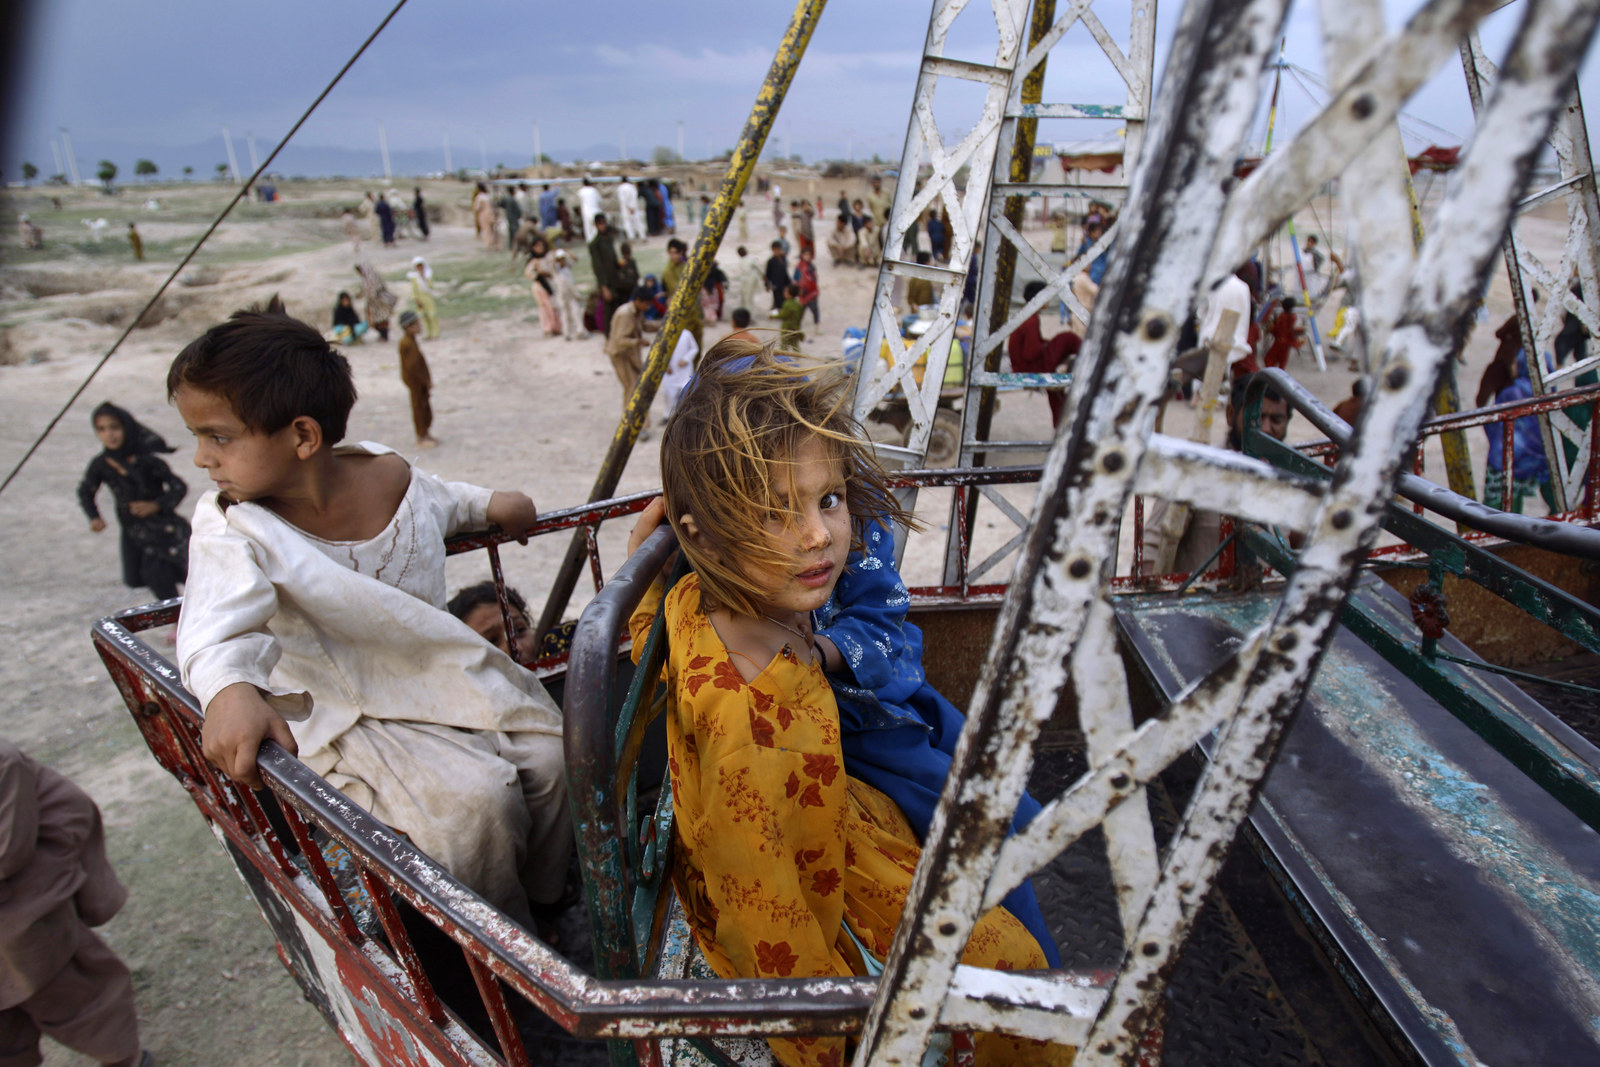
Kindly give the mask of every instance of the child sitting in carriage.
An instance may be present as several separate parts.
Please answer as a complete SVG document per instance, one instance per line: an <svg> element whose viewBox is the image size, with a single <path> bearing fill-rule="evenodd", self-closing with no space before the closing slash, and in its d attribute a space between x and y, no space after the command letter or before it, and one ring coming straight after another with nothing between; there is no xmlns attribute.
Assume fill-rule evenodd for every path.
<svg viewBox="0 0 1600 1067"><path fill-rule="evenodd" d="M841 708L826 672L830 655L844 674L849 637L820 641L812 617L828 605L847 568L885 559L883 521L905 518L848 413L844 379L828 368L803 368L770 347L727 338L708 352L666 429L662 444L664 497L641 516L633 548L665 517L695 570L664 595L657 585L630 621L637 650L657 612L664 612L668 643L668 752L678 838L673 881L705 960L722 977L800 977L875 973L888 952L920 853L918 832L896 801L857 772L844 741ZM1025 924L1003 907L980 918L962 958L969 965L1005 969L1045 968L1048 957ZM1071 1050L1000 1035L977 1037L979 1063L1070 1063ZM846 1038L772 1039L774 1055L786 1065L842 1063Z"/></svg>
<svg viewBox="0 0 1600 1067"><path fill-rule="evenodd" d="M203 750L206 758L239 782L260 786L255 756L263 740L274 739L354 801L402 833L469 887L531 930L534 915L561 902L572 841L558 708L535 677L445 611L444 539L457 531L495 524L514 536L525 535L537 516L528 496L444 481L418 470L387 447L370 443L340 445L356 395L348 362L311 327L287 316L275 298L265 311L241 311L184 348L168 371L167 390L197 442L194 461L217 483L196 505L189 583L176 637L183 681L204 707Z"/></svg>

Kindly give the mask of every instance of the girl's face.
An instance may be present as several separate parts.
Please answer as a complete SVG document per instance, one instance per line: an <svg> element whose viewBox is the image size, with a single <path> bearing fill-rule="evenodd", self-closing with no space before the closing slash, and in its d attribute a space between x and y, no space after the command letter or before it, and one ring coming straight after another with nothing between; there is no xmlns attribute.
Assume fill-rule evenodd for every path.
<svg viewBox="0 0 1600 1067"><path fill-rule="evenodd" d="M95 418L94 427L97 437L105 449L115 451L121 448L125 440L125 429L118 419L108 414L104 414Z"/></svg>
<svg viewBox="0 0 1600 1067"><path fill-rule="evenodd" d="M352 307L352 298L347 294L343 294L339 299L340 305L344 307Z"/></svg>
<svg viewBox="0 0 1600 1067"><path fill-rule="evenodd" d="M781 618L783 612L807 613L824 606L841 575L851 544L851 518L847 505L844 473L841 463L831 457L823 442L812 436L798 450L794 459L794 500L777 499L765 525L774 546L794 559L788 568L752 575L760 589L759 603L763 611ZM781 495L788 490L780 484L777 489Z"/></svg>

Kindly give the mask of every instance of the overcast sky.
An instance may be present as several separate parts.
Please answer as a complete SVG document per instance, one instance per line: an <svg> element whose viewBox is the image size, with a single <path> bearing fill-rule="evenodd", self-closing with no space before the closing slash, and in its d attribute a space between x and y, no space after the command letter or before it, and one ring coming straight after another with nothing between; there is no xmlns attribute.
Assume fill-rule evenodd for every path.
<svg viewBox="0 0 1600 1067"><path fill-rule="evenodd" d="M537 122L543 150L559 159L616 153L625 137L629 156L647 158L655 145L677 147L677 124L683 121L686 154L696 158L733 145L792 10L786 0L697 0L675 3L412 0L301 131L294 145L359 150L379 169L377 125L383 122L392 152L420 151L440 169L447 135L456 166L530 161ZM129 175L138 156L154 159L169 176L184 162L221 161L220 128L231 128L242 167L248 163L244 137L252 133L263 156L387 11L392 0L277 0L269 5L207 0L49 0L35 5L1 166L12 180L24 158L53 174L52 136L68 128L81 172L108 155ZM927 0L833 0L824 14L778 124L775 146L807 158L899 156L929 9ZM1080 26L1052 57L1045 99L1118 104L1124 90ZM1460 68L1451 64L1407 110L1459 135L1471 128ZM974 0L958 22L953 52L977 59L994 36L987 4ZM1314 72L1320 69L1311 3L1303 3L1290 19L1288 59ZM1285 80L1282 122L1291 129L1312 114L1317 86ZM1127 0L1097 0L1095 9L1118 40L1126 38ZM1502 50L1521 3L1494 16L1484 35L1491 52ZM1158 72L1180 5L1169 0L1159 10ZM1104 132L1058 121L1040 132L1048 140L1090 138ZM961 88L941 89L941 119L961 123ZM1411 122L1408 141L1452 141L1446 134ZM1394 22L1417 4L1390 0Z"/></svg>

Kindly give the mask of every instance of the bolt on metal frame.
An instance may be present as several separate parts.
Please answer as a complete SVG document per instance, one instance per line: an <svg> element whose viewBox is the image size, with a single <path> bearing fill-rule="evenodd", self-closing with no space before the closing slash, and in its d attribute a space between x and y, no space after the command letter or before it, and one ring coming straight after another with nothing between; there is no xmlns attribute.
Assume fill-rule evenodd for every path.
<svg viewBox="0 0 1600 1067"><path fill-rule="evenodd" d="M1547 203L1564 202L1568 215L1568 232L1558 264L1553 268L1538 258L1520 238L1518 222L1514 220L1504 242L1504 258L1531 383L1536 397L1569 388L1580 374L1600 369L1600 350L1553 371L1545 366L1544 355L1554 352L1554 340L1562 329L1564 311L1576 316L1592 337L1600 336L1600 297L1595 250L1600 234L1600 209L1580 91L1575 76L1568 87L1566 104L1547 142L1559 162L1559 180L1525 197L1517 206L1517 216ZM1538 419L1559 513L1575 508L1592 456L1592 427L1577 424L1565 411L1539 415ZM1475 32L1459 48L1473 108L1477 112L1500 75ZM1545 293L1543 306L1535 310L1532 293L1536 285ZM1569 292L1574 273L1580 283L1581 297Z"/></svg>
<svg viewBox="0 0 1600 1067"><path fill-rule="evenodd" d="M1492 0L1428 0L1399 32L1370 32L1359 55L1346 59L1329 106L1245 181L1234 183L1231 170L1257 104L1258 85L1287 12L1287 0L1191 0L1183 12L1120 228L1121 235L1071 387L1066 422L1049 456L1015 580L1004 603L969 716L855 1060L856 1064L916 1064L938 1020L1081 1043L1081 1064L1133 1063L1159 1011L1167 974L1268 767L1284 722L1307 688L1409 456L1437 383L1468 323L1507 227L1600 15L1600 0L1546 0L1528 5L1505 68L1481 111L1458 177L1402 285L1388 337L1351 449L1326 488L1310 489L1280 472L1151 433L1178 327L1201 293L1232 270L1256 244L1391 128L1399 109L1497 3ZM1272 617L1222 666L1136 730L1114 648L1110 597L1118 521L1149 467L1172 468L1159 481L1174 497L1303 530L1306 540ZM1131 850L1119 911L1131 920L1113 990L1084 1017L1045 1006L985 1012L948 996L960 953L979 913L1097 824L1105 826L1109 850ZM1039 729L1065 685L1073 685L1093 748L1088 771L1014 839L1003 835L1025 783ZM1142 843L1147 817L1112 817L1156 774L1213 728L1219 730L1213 758L1164 854ZM1342 2L1325 13L1330 22L1349 9ZM995 975L998 992L1018 980ZM1117 822L1137 827L1124 839Z"/></svg>

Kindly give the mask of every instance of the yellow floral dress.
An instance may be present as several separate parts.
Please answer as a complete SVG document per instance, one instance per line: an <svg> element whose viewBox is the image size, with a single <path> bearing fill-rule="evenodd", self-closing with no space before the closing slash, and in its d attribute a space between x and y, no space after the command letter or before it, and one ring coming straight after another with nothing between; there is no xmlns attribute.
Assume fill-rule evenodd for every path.
<svg viewBox="0 0 1600 1067"><path fill-rule="evenodd" d="M669 700L666 725L677 836L673 877L690 925L709 966L724 978L843 976L869 974L858 943L880 962L887 956L921 850L912 829L896 805L879 791L844 773L837 706L820 663L802 663L788 646L752 681L746 683L702 608L697 575L690 574L666 596ZM1000 907L980 918L962 958L966 964L997 970L1045 968L1043 952L1021 923ZM1069 1064L1071 1048L982 1033L974 1041L979 1064ZM788 1067L840 1065L847 1061L846 1037L771 1039L775 1057ZM661 600L659 582L630 621L636 650L640 650Z"/></svg>

